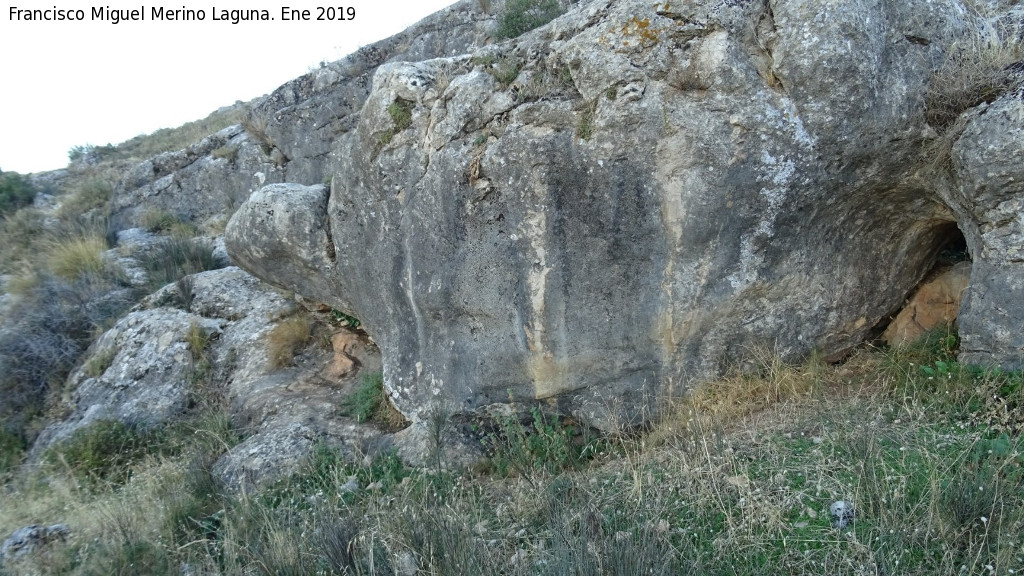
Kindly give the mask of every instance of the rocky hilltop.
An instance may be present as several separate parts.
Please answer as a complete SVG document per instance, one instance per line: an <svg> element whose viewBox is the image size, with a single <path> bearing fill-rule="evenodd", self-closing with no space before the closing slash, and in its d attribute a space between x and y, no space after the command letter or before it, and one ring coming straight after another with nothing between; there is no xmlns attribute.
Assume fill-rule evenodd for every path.
<svg viewBox="0 0 1024 576"><path fill-rule="evenodd" d="M254 104L247 119L182 150L159 155L130 167L114 190L109 219L126 247L154 208L214 230L232 214L222 240L234 267L203 273L153 294L98 341L72 376L67 418L42 432L35 453L93 420L155 422L187 408L197 375L186 369L194 326L206 334L206 380L221 382L234 411L258 431L217 463L220 475L235 485L284 471L320 437L348 447L353 457L393 445L411 461L424 459L424 435L432 414L471 415L539 404L606 430L635 423L656 413L659 400L738 365L765 348L792 362L814 355L835 361L884 331L918 286L955 252L966 284L958 317L962 362L1013 369L1024 368L1024 65L1019 61L1024 12L1016 3L992 1L985 9L957 0L860 0L838 3L726 0L654 3L629 0L563 3L564 14L546 25L504 42L493 38L501 3L464 0L397 35L292 81ZM268 333L299 309L361 321L361 330L282 369L264 349ZM412 427L396 435L360 428L331 409L352 389L355 372L324 370L330 362L383 370L384 391Z"/></svg>

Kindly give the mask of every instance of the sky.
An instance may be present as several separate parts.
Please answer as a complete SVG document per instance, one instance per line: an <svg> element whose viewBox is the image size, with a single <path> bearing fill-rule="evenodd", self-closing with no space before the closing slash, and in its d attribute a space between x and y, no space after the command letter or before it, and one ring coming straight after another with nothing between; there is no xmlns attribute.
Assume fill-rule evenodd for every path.
<svg viewBox="0 0 1024 576"><path fill-rule="evenodd" d="M228 4L213 0L175 0L182 3L151 3L49 0L5 0L0 15L0 170L26 173L60 169L68 164L68 152L73 146L116 144L133 137L205 117L218 108L262 95L318 66L321 61L335 61L361 47L401 31L422 18L450 4L455 0L350 0L326 4L321 0L253 0ZM83 21L26 20L16 10L82 10ZM274 21L231 23L230 19L213 21L225 10L267 9ZM152 9L159 7L205 11L205 20L153 21ZM92 18L93 9L143 10L146 20L117 22ZM282 21L281 11L285 8L308 11L309 20ZM338 7L354 9L354 19L317 21L321 6L325 17L342 14Z"/></svg>

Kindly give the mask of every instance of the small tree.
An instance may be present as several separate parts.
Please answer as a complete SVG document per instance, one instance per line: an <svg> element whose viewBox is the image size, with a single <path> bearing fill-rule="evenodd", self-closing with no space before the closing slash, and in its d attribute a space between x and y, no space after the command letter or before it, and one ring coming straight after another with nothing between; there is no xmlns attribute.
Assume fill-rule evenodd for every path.
<svg viewBox="0 0 1024 576"><path fill-rule="evenodd" d="M4 172L0 171L0 216L13 212L22 207L31 204L36 194L35 189L20 174L13 172Z"/></svg>

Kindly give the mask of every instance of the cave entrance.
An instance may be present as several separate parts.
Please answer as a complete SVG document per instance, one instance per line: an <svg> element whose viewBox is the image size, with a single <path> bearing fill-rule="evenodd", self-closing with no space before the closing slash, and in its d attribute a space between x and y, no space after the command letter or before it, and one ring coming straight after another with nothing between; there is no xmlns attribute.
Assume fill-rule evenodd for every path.
<svg viewBox="0 0 1024 576"><path fill-rule="evenodd" d="M922 239L923 260L929 268L921 280L908 294L899 308L886 316L877 329L877 339L892 347L913 342L934 329L945 326L955 330L963 295L969 285L972 263L970 252L965 237L955 222L943 222L930 230Z"/></svg>

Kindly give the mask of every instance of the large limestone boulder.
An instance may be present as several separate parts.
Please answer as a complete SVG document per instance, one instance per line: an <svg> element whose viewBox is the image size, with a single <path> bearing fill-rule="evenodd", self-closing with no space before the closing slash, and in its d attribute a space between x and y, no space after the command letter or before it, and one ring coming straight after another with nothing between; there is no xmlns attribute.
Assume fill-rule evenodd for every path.
<svg viewBox="0 0 1024 576"><path fill-rule="evenodd" d="M963 234L975 263L960 320L966 360L1012 368L1024 366L1021 202L1024 197L1024 106L1016 90L964 112L963 134L935 122L925 96L948 47L986 24L958 1L857 0L839 3L689 1L667 3L591 1L521 38L465 56L379 65L352 131L334 142L332 186L279 185L262 189L234 215L225 235L233 261L267 281L356 315L381 348L386 385L397 407L417 422L439 402L468 412L498 402L544 401L599 426L612 427L649 414L655 400L733 365L755 347L770 346L792 361L815 351L836 360L876 331L929 271L943 247ZM954 142L948 163L925 154L944 136Z"/></svg>

